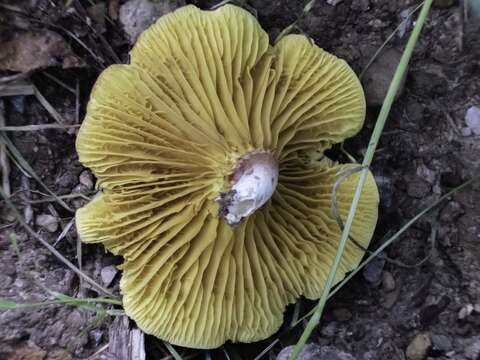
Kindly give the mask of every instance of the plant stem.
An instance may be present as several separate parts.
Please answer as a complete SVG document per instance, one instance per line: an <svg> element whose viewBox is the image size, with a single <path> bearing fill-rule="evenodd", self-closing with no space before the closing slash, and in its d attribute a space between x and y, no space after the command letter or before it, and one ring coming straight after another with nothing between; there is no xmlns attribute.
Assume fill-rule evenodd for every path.
<svg viewBox="0 0 480 360"><path fill-rule="evenodd" d="M421 30L424 24L433 0L426 0L418 17L417 21L405 48L387 92L379 114L362 164L363 168L360 175L356 188L349 213L340 240L338 248L321 296L316 309L289 357L289 360L295 360L303 348L314 329L318 325L335 278L336 273L341 260L354 218L356 210L369 170L375 151L392 105L399 88L403 75L406 70Z"/></svg>

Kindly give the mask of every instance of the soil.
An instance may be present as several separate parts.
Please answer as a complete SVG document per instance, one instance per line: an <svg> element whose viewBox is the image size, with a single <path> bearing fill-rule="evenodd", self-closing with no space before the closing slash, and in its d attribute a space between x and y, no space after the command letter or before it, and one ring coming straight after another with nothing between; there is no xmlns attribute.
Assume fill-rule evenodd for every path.
<svg viewBox="0 0 480 360"><path fill-rule="evenodd" d="M390 359L442 359L480 360L480 188L477 184L460 191L413 225L384 253L389 258L376 260L340 290L330 302L321 323L309 341L347 353L359 360ZM462 2L438 1L432 9L413 56L403 91L394 104L372 167L381 191L380 219L370 249L375 249L406 222L442 195L480 172L480 137L466 131L465 114L469 107L480 104L480 48L475 20L467 16ZM41 66L36 68L32 54L30 80L50 103L67 125L81 122L92 85L102 69L115 62L127 62L130 44L116 17L116 1L97 1L110 17L104 23L91 13L92 2L75 0L65 9L65 1L30 0L10 1L1 0L0 5L0 44L9 41L20 34L46 32L62 38L46 67L43 52ZM49 306L36 309L0 311L0 359L105 359L113 318L71 306ZM342 0L334 6L319 0L308 13L300 17L298 26L320 46L346 60L358 74L402 19L401 15L415 7L416 2L405 0ZM96 297L97 293L26 232L2 200L0 204L0 298L29 303L51 299L53 291L75 297ZM109 285L102 282L102 269L120 262L99 247L83 245L79 253L74 225L59 237L74 215L47 197L38 182L24 174L11 161L11 199L36 232L76 265L80 261L85 273L118 294L118 274ZM9 132L8 136L45 184L58 196L76 193L93 194L91 175L79 164L75 150L75 129L50 129L41 131ZM295 343L305 324L289 329L295 311L293 306L286 311L284 328L270 339L255 344L230 344L209 353L213 359L253 359L276 339L280 339L262 358L271 360L285 347ZM304 1L274 0L270 1L252 0L247 3L256 10L260 22L273 38L301 15ZM14 126L51 123L55 121L36 97L19 94L2 98L6 125ZM366 123L360 135L346 142L345 149L357 159L361 159L379 111L378 106L369 106ZM147 335L145 339L147 359L167 358L168 353L160 341ZM374 80L365 85L367 93L391 75L387 69L374 63L369 71ZM395 35L386 47L401 53L411 29L407 27L404 36ZM60 224L57 230L38 223L39 215L50 215ZM177 348L183 357L204 358L207 352ZM86 201L78 197L65 200L72 209L80 208ZM301 300L297 309L302 315L312 308L313 302ZM192 1L201 8L208 8L219 1ZM1 66L0 78L14 74ZM338 148L331 153L344 160Z"/></svg>

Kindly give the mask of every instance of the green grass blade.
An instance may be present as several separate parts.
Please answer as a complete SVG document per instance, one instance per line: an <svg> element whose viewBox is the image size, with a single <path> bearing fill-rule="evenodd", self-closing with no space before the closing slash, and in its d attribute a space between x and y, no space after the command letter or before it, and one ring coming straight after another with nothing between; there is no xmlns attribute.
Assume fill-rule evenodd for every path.
<svg viewBox="0 0 480 360"><path fill-rule="evenodd" d="M364 168L361 172L356 188L349 213L342 233L337 251L324 288L316 309L289 357L290 360L295 360L303 348L314 329L318 325L331 289L347 241L361 194L368 175L369 168L371 163L378 143L396 94L400 86L401 80L406 70L420 33L430 9L433 0L426 0L418 17L417 21L405 48L392 80L389 87L373 131L362 165Z"/></svg>

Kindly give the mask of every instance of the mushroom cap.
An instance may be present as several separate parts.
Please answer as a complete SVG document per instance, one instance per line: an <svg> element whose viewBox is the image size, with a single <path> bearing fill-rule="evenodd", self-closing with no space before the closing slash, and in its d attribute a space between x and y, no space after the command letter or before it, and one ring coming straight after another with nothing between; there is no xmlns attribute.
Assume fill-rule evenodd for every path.
<svg viewBox="0 0 480 360"><path fill-rule="evenodd" d="M251 342L267 338L280 328L286 306L302 295L313 300L320 296L336 251L341 231L331 211L331 194L340 172L356 165L336 164L323 156L323 151L360 131L365 115L365 102L362 88L355 74L345 62L326 52L301 35L287 35L274 46L270 46L267 35L252 15L238 7L227 5L213 11L203 11L193 6L186 6L162 17L141 35L131 54L131 64L111 66L101 74L94 87L76 143L80 161L96 175L101 194L76 213L77 228L83 243L101 243L114 254L123 256L121 287L125 312L146 332L174 344L198 348L215 348L228 341ZM238 226L231 227L218 215L219 207L215 200L220 192L228 190L233 169L242 156L256 150L272 150L278 162L279 172L278 185L270 200ZM363 246L368 246L377 220L378 194L374 179L369 175L361 197L350 235ZM349 240L336 277L336 282L357 266L365 252ZM337 188L337 205L342 218L346 218L358 176L352 174Z"/></svg>

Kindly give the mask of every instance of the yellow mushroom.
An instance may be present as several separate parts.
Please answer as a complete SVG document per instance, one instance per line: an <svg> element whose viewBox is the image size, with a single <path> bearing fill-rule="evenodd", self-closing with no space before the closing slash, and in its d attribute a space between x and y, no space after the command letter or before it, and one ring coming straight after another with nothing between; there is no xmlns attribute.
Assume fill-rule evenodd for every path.
<svg viewBox="0 0 480 360"><path fill-rule="evenodd" d="M95 85L76 143L80 161L95 173L101 193L75 215L79 236L85 243L101 243L114 254L123 256L121 287L125 311L145 332L178 345L199 348L214 348L229 340L236 342L251 342L267 338L280 328L286 306L302 295L313 300L320 296L338 244L340 229L331 212L331 193L339 173L354 166L337 164L322 156L325 149L357 133L362 126L365 114L365 101L360 82L346 63L316 46L303 35L287 35L273 47L255 18L238 7L227 5L213 11L203 11L189 5L163 17L142 34L131 53L131 64L113 65L103 72ZM377 220L378 194L374 179L370 174L361 198L351 234L362 246L368 246ZM337 281L357 266L363 254L361 248L349 241L340 265ZM352 175L337 190L337 203L341 216L345 220L358 176Z"/></svg>

